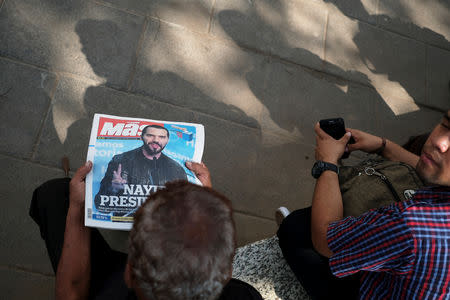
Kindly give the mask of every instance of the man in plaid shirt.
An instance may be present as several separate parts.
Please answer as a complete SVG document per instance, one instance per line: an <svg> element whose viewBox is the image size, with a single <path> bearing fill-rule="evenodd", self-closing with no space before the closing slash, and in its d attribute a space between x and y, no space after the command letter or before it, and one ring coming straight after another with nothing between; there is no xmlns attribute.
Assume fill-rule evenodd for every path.
<svg viewBox="0 0 450 300"><path fill-rule="evenodd" d="M358 130L349 129L345 136L339 140L335 140L327 134L316 123L316 159L335 166L347 147L349 151L360 150L367 152L377 152L391 160L404 162L416 167L416 171L429 187L417 192L411 200L400 202L378 209L370 211L358 217L348 217L343 220L343 208L337 173L332 170L320 170L316 184L311 209L311 236L312 244L317 252L329 259L329 267L333 275L340 277L357 274L360 281L359 287L359 299L450 299L450 129L450 109L444 115L442 120L433 130L424 146L420 158L392 142ZM279 230L280 245L287 260L298 277L313 298L322 298L329 297L334 294L321 291L319 284L300 274L296 259L301 260L299 251L294 250L287 244L283 227L292 226L295 212L285 219ZM334 297L342 296L341 292L351 295L355 285L348 283L352 281L324 280L331 290L336 290ZM346 145L351 137L355 138L355 143ZM328 286L322 286L322 290L326 290Z"/></svg>

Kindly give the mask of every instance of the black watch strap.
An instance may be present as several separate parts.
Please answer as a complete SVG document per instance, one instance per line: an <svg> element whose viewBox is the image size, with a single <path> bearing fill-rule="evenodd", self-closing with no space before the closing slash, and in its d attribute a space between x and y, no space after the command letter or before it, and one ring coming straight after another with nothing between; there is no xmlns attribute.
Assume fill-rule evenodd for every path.
<svg viewBox="0 0 450 300"><path fill-rule="evenodd" d="M339 173L339 168L337 165L319 160L320 161L316 161L311 171L312 176L317 179L318 178L319 178L321 174L325 171L330 170L336 172L338 175Z"/></svg>

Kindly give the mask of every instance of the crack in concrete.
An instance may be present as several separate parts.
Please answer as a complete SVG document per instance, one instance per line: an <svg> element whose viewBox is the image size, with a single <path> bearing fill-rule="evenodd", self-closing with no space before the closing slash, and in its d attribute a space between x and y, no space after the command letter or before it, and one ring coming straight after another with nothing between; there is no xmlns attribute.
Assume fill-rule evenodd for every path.
<svg viewBox="0 0 450 300"><path fill-rule="evenodd" d="M11 271L25 273L42 276L42 277L53 278L56 276L54 274L38 271L20 266L14 265L0 265L0 269L2 270L6 270Z"/></svg>
<svg viewBox="0 0 450 300"><path fill-rule="evenodd" d="M141 52L145 37L149 24L149 19L147 16L144 20L143 25L141 32L136 49L135 56L134 58L133 56L132 67L130 72L130 76L128 80L126 89L129 91L131 90L131 86L135 76L140 53Z"/></svg>
<svg viewBox="0 0 450 300"><path fill-rule="evenodd" d="M1 94L0 93L0 98L6 97L6 95L14 88L10 87L5 93Z"/></svg>

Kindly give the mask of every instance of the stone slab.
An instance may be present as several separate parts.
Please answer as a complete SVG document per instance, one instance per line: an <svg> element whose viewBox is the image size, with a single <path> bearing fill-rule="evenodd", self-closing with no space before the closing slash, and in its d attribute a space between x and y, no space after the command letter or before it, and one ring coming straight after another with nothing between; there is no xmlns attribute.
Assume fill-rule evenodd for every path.
<svg viewBox="0 0 450 300"><path fill-rule="evenodd" d="M107 88L92 86L88 83L68 78L62 78L56 92L50 115L46 122L36 156L36 161L48 165L59 165L59 158L64 154L68 155L74 167L84 163L93 112L102 112L107 114L202 123L206 129L206 140L204 160L210 168L215 186L231 198L236 209L240 211L270 217L278 206L290 201L295 202L298 198L294 192L302 188L301 175L309 173L313 153L311 145L306 145L268 133L264 137L258 130L171 105L155 101L150 98L132 95ZM65 140L61 142L59 135L65 135ZM63 115L63 119L54 116ZM311 186L310 181L304 186Z"/></svg>
<svg viewBox="0 0 450 300"><path fill-rule="evenodd" d="M237 231L237 246L240 247L245 245L274 235L277 229L275 221L273 221L256 217L250 216L236 212L234 214L234 220L236 225Z"/></svg>
<svg viewBox="0 0 450 300"><path fill-rule="evenodd" d="M341 13L349 17L364 21L372 24L376 24L377 20L377 16L378 2L380 0L324 0L324 2L327 2L339 9Z"/></svg>
<svg viewBox="0 0 450 300"><path fill-rule="evenodd" d="M129 0L125 1L117 0L100 0L101 3L106 3L114 7L127 10L137 14L144 15L159 19L185 27L195 31L207 33L208 31L213 3L213 0L165 0L149 1Z"/></svg>
<svg viewBox="0 0 450 300"><path fill-rule="evenodd" d="M231 47L202 35L191 32L179 27L171 26L163 23L151 22L147 31L137 66L135 78L131 86L131 91L159 98L163 101L220 117L252 127L258 127L259 125L256 119L260 118L261 105L248 88L245 77L257 64L263 63L263 58L246 52L236 47Z"/></svg>
<svg viewBox="0 0 450 300"><path fill-rule="evenodd" d="M430 46L427 49L427 101L424 103L432 107L436 107L447 111L450 107L450 51L445 50Z"/></svg>
<svg viewBox="0 0 450 300"><path fill-rule="evenodd" d="M2 230L0 233L0 265L5 266L17 266L25 269L47 274L54 274L47 253L44 242L41 238L38 227L29 216L29 208L32 197L32 193L35 188L47 180L63 176L62 170L40 166L33 163L27 162L9 157L0 155L0 164L2 168L1 176L0 197L3 201L3 208L0 213L0 222L2 225Z"/></svg>
<svg viewBox="0 0 450 300"><path fill-rule="evenodd" d="M0 289L2 292L2 299L14 300L33 299L46 299L50 300L54 299L54 278L52 277L16 270L0 268Z"/></svg>
<svg viewBox="0 0 450 300"><path fill-rule="evenodd" d="M424 1L418 0L400 0L396 1L380 0L378 14L378 24L383 27L388 29L427 43L450 50L450 2L437 0Z"/></svg>
<svg viewBox="0 0 450 300"><path fill-rule="evenodd" d="M386 103L377 101L377 104L366 110L355 110L354 114L348 113L349 119L345 119L347 127L363 130L377 136L383 136L401 145L407 142L409 137L429 132L438 124L442 117L442 113L434 109L418 106L413 110L399 114L394 113L390 107ZM365 159L365 154L362 152L357 152L351 155L355 158L354 164L358 163L358 160ZM371 95L355 91L353 97L358 97L365 101L369 98L363 98ZM364 122L357 119L371 116L370 122Z"/></svg>
<svg viewBox="0 0 450 300"><path fill-rule="evenodd" d="M372 129L376 135L385 137L394 141L399 144L403 144L407 142L409 137L429 132L439 123L442 118L443 113L431 109L420 107L418 110L398 115L392 113L381 113L375 112L375 114L384 116L378 119L377 122ZM381 112L384 110L378 110Z"/></svg>
<svg viewBox="0 0 450 300"><path fill-rule="evenodd" d="M442 117L442 113L433 109L418 106L417 110L397 115L386 105L380 105L374 107L371 113L376 116L369 125L368 127L362 127L356 126L354 122L346 122L346 126L353 128L362 130L375 135L385 137L401 145L402 145L408 141L409 137L429 132L438 124ZM366 158L366 155L362 152L355 152L348 161L343 162L347 165L357 164L360 161Z"/></svg>
<svg viewBox="0 0 450 300"><path fill-rule="evenodd" d="M417 105L406 92L402 93L397 90L402 88L399 84L394 86L385 85L384 79L388 80L386 75L373 74L367 66L362 67L362 62L355 48L355 60L359 60L356 67L369 74L353 70L351 59L342 63L338 61L334 64L329 63L327 68L332 73L350 79L360 81L362 85L355 84L293 65L286 64L213 41L181 29L161 24L157 36L148 31L139 61L135 80L132 85L132 90L138 93L161 97L164 101L253 127L255 121L264 138L269 133L276 134L284 140L290 139L309 144L314 140L313 125L321 118L339 115L352 122L348 125L366 130L371 129L376 117L372 112L378 107L385 113L401 114L417 109ZM395 68L394 77L406 76L401 69L405 64L411 70L407 60ZM415 84L415 78L404 80L410 85ZM415 85L412 92L423 94ZM389 69L387 65L382 61L381 67ZM190 43L178 42L188 39ZM238 108L241 114L234 114ZM391 110L382 110L387 106Z"/></svg>
<svg viewBox="0 0 450 300"><path fill-rule="evenodd" d="M241 0L217 0L214 10L214 17L211 27L211 33L215 36L232 40L237 44L278 56L296 63L319 69L323 69L323 56L324 36L327 14L326 6L317 1L296 0L270 1L257 0L253 1ZM318 59L310 59L316 55Z"/></svg>
<svg viewBox="0 0 450 300"><path fill-rule="evenodd" d="M157 35L149 30L145 39L139 60L135 79L131 87L134 92L158 97L167 102L199 111L248 126L259 128L264 138L269 133L277 135L283 140L302 141L307 144L313 142L312 126L319 118L338 112L356 114L365 109L369 112L375 100L368 103L355 98L350 101L346 100L347 81L339 81L322 73L308 71L298 66L281 63L277 60L264 57L244 51L178 28L160 24ZM358 118L368 123L373 115L367 114L369 118L365 116ZM346 72L335 66L336 72Z"/></svg>
<svg viewBox="0 0 450 300"><path fill-rule="evenodd" d="M34 145L38 139L39 131L46 115L50 102L51 93L56 84L56 76L46 71L30 67L4 59L0 59L0 101L0 109L2 117L0 120L0 136L3 137L3 141L0 145L0 152L22 158L31 158Z"/></svg>
<svg viewBox="0 0 450 300"><path fill-rule="evenodd" d="M251 89L255 95L267 109L274 123L288 132L298 132L300 140L306 144L314 144L315 138L313 127L320 119L332 118L340 116L345 119L348 126L364 129L370 128L377 117L371 112L378 106L383 106L384 102L380 95L372 88L342 80L322 73L306 71L304 69L274 61L268 61L265 65L248 74L247 79ZM278 134L281 138L283 135Z"/></svg>
<svg viewBox="0 0 450 300"><path fill-rule="evenodd" d="M151 102L148 98L138 97L102 86L97 86L91 82L67 77L62 77L56 91L54 101L44 127L36 155L35 161L46 165L59 166L59 159L64 155L68 155L74 169L85 162L92 123L93 114L97 112L114 115L171 120L183 119L187 121L192 120L192 113L183 113L169 105L165 105L158 102Z"/></svg>
<svg viewBox="0 0 450 300"><path fill-rule="evenodd" d="M422 43L380 29L365 23L352 20L338 13L330 13L327 35L326 50L327 71L345 78L373 86L386 101L395 101L392 99L400 99L411 102L421 102L425 100L426 66L426 46Z"/></svg>
<svg viewBox="0 0 450 300"><path fill-rule="evenodd" d="M311 200L313 181L310 175L310 169L313 163L313 146L293 143L265 144L263 138L256 134L230 124L218 122L208 122L206 128L206 136L207 146L204 156L204 160L208 165L211 172L214 186L232 200L233 206L237 211L267 218L273 218L274 211L282 205L294 208L306 206ZM273 142L281 142L275 134Z"/></svg>
<svg viewBox="0 0 450 300"><path fill-rule="evenodd" d="M0 15L0 41L0 55L15 58L33 64L54 70L78 74L101 81L106 81L110 85L120 87L126 87L129 75L133 66L139 37L143 27L144 17L128 14L121 11L98 5L90 1L44 1L27 0L23 1L6 1Z"/></svg>

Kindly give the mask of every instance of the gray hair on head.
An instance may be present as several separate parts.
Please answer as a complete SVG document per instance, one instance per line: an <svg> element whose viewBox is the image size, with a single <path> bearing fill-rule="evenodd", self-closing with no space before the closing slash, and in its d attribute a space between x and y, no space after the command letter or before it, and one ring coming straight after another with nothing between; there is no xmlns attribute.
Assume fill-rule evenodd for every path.
<svg viewBox="0 0 450 300"><path fill-rule="evenodd" d="M182 300L217 299L231 275L231 267L235 249L235 230L232 214L231 202L225 197L212 189L199 186L186 182L180 181L166 184L166 188L159 191L149 197L136 213L134 224L129 236L129 262L138 285L147 298L157 300L167 299Z"/></svg>

